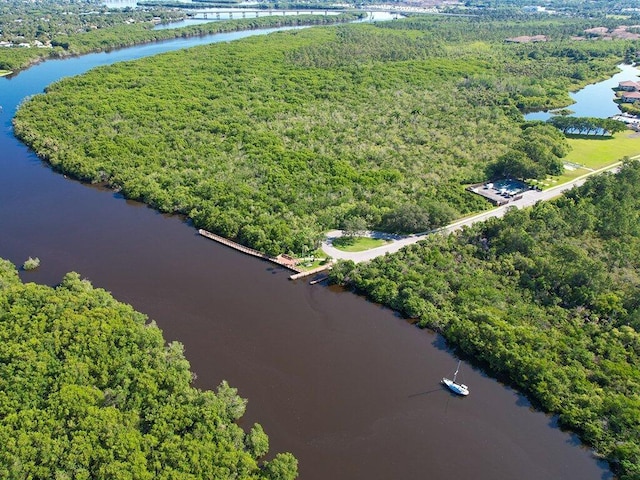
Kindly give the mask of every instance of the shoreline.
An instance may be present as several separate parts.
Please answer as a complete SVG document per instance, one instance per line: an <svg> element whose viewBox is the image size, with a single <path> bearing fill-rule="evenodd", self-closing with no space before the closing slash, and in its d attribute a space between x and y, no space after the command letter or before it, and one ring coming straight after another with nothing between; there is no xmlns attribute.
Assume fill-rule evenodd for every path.
<svg viewBox="0 0 640 480"><path fill-rule="evenodd" d="M126 43L120 42L101 47L83 50L81 45L75 45L80 51L74 52L67 50L52 50L45 56L36 56L26 59L25 63L14 66L14 70L8 70L1 76L16 74L40 63L45 61L77 57L90 54L115 51L121 49L179 39L221 34L236 32L285 27L326 26L347 23L360 20L366 15L362 13L346 13L332 16L318 15L306 15L301 22L299 16L291 17L274 15L256 18L243 18L177 28L161 30L146 30L149 34L148 38ZM261 25L250 25L259 19L265 23ZM168 32L172 35L161 33L157 32ZM206 28L198 28L202 25ZM319 18L322 22L318 23Z"/></svg>
<svg viewBox="0 0 640 480"><path fill-rule="evenodd" d="M298 267L298 262L295 258L282 254L275 257L270 256L262 252L240 244L234 241L203 229L198 229L198 233L202 236L206 238L233 249L241 253L261 259L275 264L294 272L288 279L293 280L303 278L326 270L332 267L332 262L327 262L326 264L307 270Z"/></svg>

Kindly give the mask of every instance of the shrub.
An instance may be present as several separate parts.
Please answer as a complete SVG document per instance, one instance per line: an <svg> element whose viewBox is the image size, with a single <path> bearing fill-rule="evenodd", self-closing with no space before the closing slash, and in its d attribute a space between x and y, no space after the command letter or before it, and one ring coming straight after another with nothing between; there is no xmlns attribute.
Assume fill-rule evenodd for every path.
<svg viewBox="0 0 640 480"><path fill-rule="evenodd" d="M37 257L34 258L30 257L24 262L23 267L23 269L27 271L37 269L40 265L40 259Z"/></svg>

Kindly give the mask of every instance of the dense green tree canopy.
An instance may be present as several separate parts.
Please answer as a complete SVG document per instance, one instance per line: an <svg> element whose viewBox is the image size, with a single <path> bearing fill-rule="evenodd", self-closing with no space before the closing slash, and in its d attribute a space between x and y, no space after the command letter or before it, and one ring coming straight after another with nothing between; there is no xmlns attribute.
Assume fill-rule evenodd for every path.
<svg viewBox="0 0 640 480"><path fill-rule="evenodd" d="M569 37L584 27L582 21L490 22L485 19L440 17L279 33L225 45L217 44L106 67L54 85L20 109L15 120L16 134L56 168L88 181L103 182L162 211L187 214L199 226L272 254L310 249L324 229L339 227L352 217L366 220L367 226L399 231L432 229L453 217L485 208L486 202L464 190L464 184L484 180L487 165L514 150L534 166L531 176L557 171L564 142L550 126L522 127L520 108L547 108L569 103L568 91L584 83L574 75L579 68L583 79L595 80L613 72L629 43L572 41ZM523 45L503 42L506 36L543 30L558 39L546 43ZM392 220L395 211L404 221Z"/></svg>
<svg viewBox="0 0 640 480"><path fill-rule="evenodd" d="M158 21L174 21L184 18L184 13L176 10L158 8L154 9L110 9L101 3L76 0L65 1L55 0L39 0L35 1L13 0L5 0L0 5L0 40L9 41L17 43L24 42L30 43L36 40L44 44L57 37L70 36L94 30L103 29L125 24L144 23L151 25L154 18Z"/></svg>
<svg viewBox="0 0 640 480"><path fill-rule="evenodd" d="M439 330L455 346L495 374L507 379L546 411L558 414L561 424L579 433L581 438L609 460L623 480L638 480L640 474L640 162L627 162L619 173L598 176L554 202L539 203L531 209L510 211L503 219L493 219L448 236L435 235L418 244L358 266L348 262L338 264L331 274L334 281L347 285L415 319L419 325Z"/></svg>
<svg viewBox="0 0 640 480"><path fill-rule="evenodd" d="M160 10L111 11L105 12L104 6L90 15L72 11L69 15L64 13L69 6L56 5L56 1L47 1L45 7L38 4L34 6L29 3L14 1L3 9L0 3L0 39L4 37L15 42L24 42L33 44L37 41L46 44L48 48L19 48L0 48L0 70L14 70L25 67L40 60L114 49L162 40L245 30L286 26L319 25L354 21L366 15L361 12L333 15L269 16L212 22L172 29L154 29L155 23L150 20L155 17L168 21L183 16L175 12ZM17 12L11 11L13 3L20 3L23 7ZM45 22L47 29L43 30L36 28L40 21Z"/></svg>
<svg viewBox="0 0 640 480"><path fill-rule="evenodd" d="M130 307L114 300L107 292L95 288L76 274L68 274L57 288L21 282L13 265L0 258L0 446L0 477L4 479L207 479L294 479L297 474L297 461L289 454L278 454L270 462L259 462L268 450L268 440L261 426L256 424L247 434L235 423L243 414L246 402L224 381L215 392L197 390L191 386L192 375L179 343L165 344L160 329Z"/></svg>
<svg viewBox="0 0 640 480"><path fill-rule="evenodd" d="M509 177L521 179L542 179L550 175L560 175L565 168L561 159L569 152L569 146L563 134L551 125L535 122L523 124L523 130L520 139L514 143L510 150L488 165L487 174L489 178L496 178Z"/></svg>
<svg viewBox="0 0 640 480"><path fill-rule="evenodd" d="M622 14L632 24L640 17L635 0L591 0L587 2L583 0L548 0L533 2L529 0L467 0L462 3L444 4L443 11L480 15L493 18L509 18L514 19L533 16L546 17L559 15L564 16L605 19L609 16L619 18ZM536 7L543 8L537 12Z"/></svg>
<svg viewBox="0 0 640 480"><path fill-rule="evenodd" d="M122 36L126 37L125 31L150 30L153 26L152 20L165 21L177 20L185 17L181 11L157 8L141 9L110 10L103 4L78 0L61 1L57 0L39 0L35 1L15 0L6 0L0 3L0 41L8 42L14 46L0 48L0 69L15 70L41 58L54 57L65 54L64 49L59 47L63 43L69 44L91 31L93 36L100 35L111 29L117 29ZM31 47L17 47L21 44L27 44Z"/></svg>

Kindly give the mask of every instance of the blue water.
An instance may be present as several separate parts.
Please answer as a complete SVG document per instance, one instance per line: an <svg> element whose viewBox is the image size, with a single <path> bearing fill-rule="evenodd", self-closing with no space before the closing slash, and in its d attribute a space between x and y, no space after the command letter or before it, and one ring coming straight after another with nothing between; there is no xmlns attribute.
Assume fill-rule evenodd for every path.
<svg viewBox="0 0 640 480"><path fill-rule="evenodd" d="M585 117L608 118L614 115L621 113L618 105L614 102L615 96L613 89L618 86L619 82L627 80L639 81L640 77L640 71L636 67L629 65L619 65L618 67L621 71L610 78L601 82L587 86L580 91L569 94L575 103L567 107L569 110L573 111L572 116ZM552 116L548 111L542 112L535 112L525 115L525 120L547 120Z"/></svg>

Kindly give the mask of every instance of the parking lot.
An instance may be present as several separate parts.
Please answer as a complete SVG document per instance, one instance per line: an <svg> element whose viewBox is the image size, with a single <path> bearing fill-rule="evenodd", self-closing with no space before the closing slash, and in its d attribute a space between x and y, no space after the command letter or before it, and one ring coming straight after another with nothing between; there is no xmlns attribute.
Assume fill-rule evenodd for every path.
<svg viewBox="0 0 640 480"><path fill-rule="evenodd" d="M510 179L502 179L497 181L474 186L470 190L486 198L494 204L498 206L506 204L512 200L516 200L520 199L523 193L531 189L530 186L518 180Z"/></svg>

